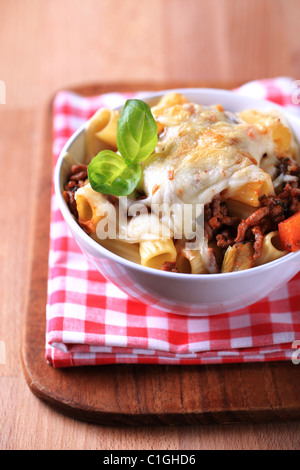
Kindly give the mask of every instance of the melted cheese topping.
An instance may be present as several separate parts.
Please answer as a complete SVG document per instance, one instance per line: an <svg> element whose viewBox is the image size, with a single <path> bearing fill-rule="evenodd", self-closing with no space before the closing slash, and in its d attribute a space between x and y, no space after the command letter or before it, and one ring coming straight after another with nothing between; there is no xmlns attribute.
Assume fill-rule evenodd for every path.
<svg viewBox="0 0 300 470"><path fill-rule="evenodd" d="M273 139L274 125L263 125L262 120L247 122L238 115L224 111L221 106L215 106L207 107L191 103L183 103L172 106L155 107L151 109L161 131L155 151L142 166L142 178L138 187L148 196L143 202L148 205L165 203L170 205L175 203L204 204L211 202L214 196L222 192L229 198L233 198L246 183L265 181L264 187L267 194L274 194L271 176L259 166L264 155L264 167L274 167L274 157L278 150L278 143ZM287 135L285 145L291 145ZM291 137L289 129L282 125L286 129Z"/></svg>
<svg viewBox="0 0 300 470"><path fill-rule="evenodd" d="M163 96L158 104L151 109L157 123L158 139L156 148L152 155L141 164L142 174L137 190L132 193L126 201L119 200L118 208L117 237L126 243L134 244L143 242L140 254L144 259L150 256L170 255L172 260L179 254L190 252L197 261L197 272L218 272L216 261L204 232L204 213L203 206L211 202L215 196L221 193L233 207L237 208L236 200L245 203L241 211L249 215L260 203L259 197L265 194L275 194L274 188L294 176L279 174L277 170L278 158L288 156L299 162L299 146L289 127L287 120L276 111L265 112L253 110L245 110L236 114L225 111L221 105L207 107L189 102L184 96L177 93L171 93ZM76 191L76 200L84 223L94 223L102 216L96 212L100 194L94 192L87 184ZM181 210L183 205L189 205L193 210L186 213L171 209L179 204ZM190 240L195 240L195 244L188 245ZM127 251L124 257L130 259ZM130 219L128 223L127 208ZM80 205L80 195L83 199ZM163 207L167 207L165 214Z"/></svg>

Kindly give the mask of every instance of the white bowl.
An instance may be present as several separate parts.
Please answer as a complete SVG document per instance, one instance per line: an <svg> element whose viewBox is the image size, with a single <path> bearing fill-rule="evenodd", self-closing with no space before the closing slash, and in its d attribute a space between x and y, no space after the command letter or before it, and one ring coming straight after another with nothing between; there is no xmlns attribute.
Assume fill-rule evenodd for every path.
<svg viewBox="0 0 300 470"><path fill-rule="evenodd" d="M218 314L232 311L243 308L260 300L289 281L300 270L300 252L291 253L279 259L264 265L238 272L215 274L183 274L161 271L145 267L124 259L102 247L85 233L73 218L62 195L62 190L70 168L70 161L67 152L77 163L82 163L84 159L84 136L85 124L68 140L60 155L55 170L55 190L59 207L70 230L82 251L95 267L109 280L130 296L156 308L169 312L185 315L201 316ZM258 110L274 108L279 109L285 115L294 131L297 138L300 142L300 119L288 113L281 107L273 103L244 96L226 90L208 89L175 89L193 102L205 105L222 104L225 109L235 112L248 108L253 108ZM165 90L151 95L147 95L146 101L151 105L162 95L171 90Z"/></svg>

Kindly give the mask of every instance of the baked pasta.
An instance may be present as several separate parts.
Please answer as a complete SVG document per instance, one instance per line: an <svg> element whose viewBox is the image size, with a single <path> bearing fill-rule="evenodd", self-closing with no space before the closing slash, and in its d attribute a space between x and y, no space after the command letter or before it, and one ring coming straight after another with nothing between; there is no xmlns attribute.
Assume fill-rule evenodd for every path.
<svg viewBox="0 0 300 470"><path fill-rule="evenodd" d="M183 95L176 93L168 93L150 110L156 124L155 148L144 160L121 171L138 170L138 178L132 191L127 196L96 190L88 176L89 166L100 152L107 149L105 162L126 167L118 147L118 125L121 113L102 108L89 121L85 129L86 159L85 164L73 165L64 189L64 197L78 223L87 234L106 248L123 257L151 268L174 272L197 274L224 273L247 269L272 261L300 248L300 181L299 146L287 121L277 110L265 111L249 110L233 113L223 109L222 105L205 106L191 102ZM102 173L110 179L109 168Z"/></svg>

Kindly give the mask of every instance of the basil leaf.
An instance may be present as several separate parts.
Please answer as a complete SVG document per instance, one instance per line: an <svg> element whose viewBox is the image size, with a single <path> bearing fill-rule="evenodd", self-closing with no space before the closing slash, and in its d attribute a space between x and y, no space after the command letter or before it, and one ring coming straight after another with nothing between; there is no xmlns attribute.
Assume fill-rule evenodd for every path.
<svg viewBox="0 0 300 470"><path fill-rule="evenodd" d="M97 156L93 158L88 166L88 178L92 188L99 193L109 194L117 196L126 196L133 192L141 176L141 168L139 164L135 164L127 165L121 155L109 150L105 150L100 152Z"/></svg>
<svg viewBox="0 0 300 470"><path fill-rule="evenodd" d="M150 108L145 102L137 99L130 99L132 100L127 100L119 118L117 128L117 143L118 149L126 162L142 162L154 151L157 141L157 125Z"/></svg>
<svg viewBox="0 0 300 470"><path fill-rule="evenodd" d="M131 100L127 100L120 115L117 126L117 144L120 154L114 152L110 150L103 150L98 155L93 158L88 166L88 178L92 188L99 193L109 194L117 196L126 196L132 193L139 181L141 176L141 169L140 162L144 161L154 151L157 141L157 125L150 108L146 103L140 100L135 99Z"/></svg>

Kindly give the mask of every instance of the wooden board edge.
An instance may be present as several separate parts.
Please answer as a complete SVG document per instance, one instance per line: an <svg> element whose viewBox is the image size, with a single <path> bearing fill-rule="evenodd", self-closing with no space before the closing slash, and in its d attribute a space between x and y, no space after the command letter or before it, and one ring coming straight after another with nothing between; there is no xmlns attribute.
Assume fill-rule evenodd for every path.
<svg viewBox="0 0 300 470"><path fill-rule="evenodd" d="M175 413L163 414L159 413L139 414L121 412L100 410L95 411L88 408L77 407L72 404L64 402L59 395L51 394L36 378L28 360L27 342L28 334L26 320L30 306L35 301L40 302L39 298L34 298L36 293L31 289L36 275L36 264L32 261L36 261L38 246L33 243L41 234L39 223L39 215L42 209L42 205L37 203L34 212L35 218L32 229L31 249L32 251L24 298L24 309L21 339L21 358L23 370L28 386L35 395L54 409L70 417L95 424L110 425L129 425L140 426L147 425L156 426L169 425L228 424L266 422L272 422L285 419L292 421L300 419L300 409L294 406L277 409L263 408L251 413L245 409L233 409L229 411L219 410L212 412L195 411L189 414ZM49 117L49 107L52 117L52 107L53 99L51 99L46 110L48 116L45 120L45 132L50 138L50 142L46 139L44 152L51 153L52 121ZM43 158L39 167L37 191L41 191L41 181L46 177L44 173L46 166ZM86 85L83 93L92 94L97 91L96 85ZM44 357L46 374L49 367ZM269 364L259 364L263 368L268 368ZM50 199L50 193L45 196L45 200ZM80 92L80 88L74 88L74 92ZM127 91L126 84L122 90ZM34 336L31 331L30 340Z"/></svg>
<svg viewBox="0 0 300 470"><path fill-rule="evenodd" d="M34 303L40 302L40 298L36 298L36 293L33 287L36 283L36 271L37 265L45 267L44 276L48 274L48 257L49 251L44 254L44 258L40 264L39 260L40 253L41 237L47 237L47 242L49 247L50 212L51 196L51 170L45 171L48 163L52 166L52 161L50 157L52 154L52 124L49 118L49 112L52 117L52 111L53 99L50 99L43 111L43 117L41 127L42 139L45 139L41 146L40 151L42 158L38 159L38 164L36 174L37 181L33 193L32 201L33 208L31 212L29 243L28 251L29 251L26 279L24 289L22 315L20 350L20 355L23 372L29 387L35 394L39 393L37 386L36 378L33 375L28 358L28 344L32 339L31 332L27 331L29 327L28 323L30 309ZM43 215L47 214L48 220L45 231L43 233L43 224L41 223L42 207L46 208ZM44 314L44 335L46 331L46 317ZM46 306L46 297L44 294L45 308ZM41 204L40 194L44 202ZM47 278L42 280L47 284ZM45 265L45 258L47 258L47 264Z"/></svg>

